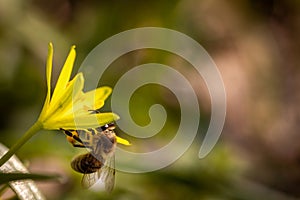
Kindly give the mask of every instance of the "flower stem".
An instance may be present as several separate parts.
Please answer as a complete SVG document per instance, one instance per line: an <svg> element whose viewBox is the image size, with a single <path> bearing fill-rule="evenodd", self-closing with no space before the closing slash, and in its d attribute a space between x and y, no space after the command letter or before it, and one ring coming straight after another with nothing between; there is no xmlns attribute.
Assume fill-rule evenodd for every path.
<svg viewBox="0 0 300 200"><path fill-rule="evenodd" d="M5 163L15 154L17 150L23 146L32 136L40 130L42 129L42 123L38 121L37 121L18 141L7 151L5 155L1 157L0 162L0 167Z"/></svg>

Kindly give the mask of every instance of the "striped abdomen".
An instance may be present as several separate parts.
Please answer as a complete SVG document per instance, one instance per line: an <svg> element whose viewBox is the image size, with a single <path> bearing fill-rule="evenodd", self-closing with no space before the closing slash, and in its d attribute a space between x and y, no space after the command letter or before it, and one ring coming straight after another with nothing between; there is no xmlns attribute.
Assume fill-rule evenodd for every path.
<svg viewBox="0 0 300 200"><path fill-rule="evenodd" d="M103 163L96 158L90 153L88 153L86 154L80 155L73 159L71 163L71 166L75 171L86 174L93 173L100 169L103 165Z"/></svg>

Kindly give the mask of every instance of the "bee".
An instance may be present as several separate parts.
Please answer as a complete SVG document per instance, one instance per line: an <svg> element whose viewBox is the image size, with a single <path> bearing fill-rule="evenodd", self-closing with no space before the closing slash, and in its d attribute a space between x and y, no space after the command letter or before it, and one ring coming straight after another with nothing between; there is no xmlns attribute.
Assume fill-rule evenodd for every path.
<svg viewBox="0 0 300 200"><path fill-rule="evenodd" d="M63 130L67 136L67 140L75 147L84 147L90 149L90 152L76 157L71 161L71 167L76 171L83 174L82 183L83 188L88 188L95 184L99 180L104 183L106 191L111 192L114 186L115 178L115 159L116 137L114 130L116 126L112 123L93 129L81 130Z"/></svg>

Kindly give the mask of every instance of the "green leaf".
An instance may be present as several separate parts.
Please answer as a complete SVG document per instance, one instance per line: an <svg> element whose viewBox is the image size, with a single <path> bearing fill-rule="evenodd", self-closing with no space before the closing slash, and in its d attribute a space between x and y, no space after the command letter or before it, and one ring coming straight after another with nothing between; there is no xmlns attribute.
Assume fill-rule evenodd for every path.
<svg viewBox="0 0 300 200"><path fill-rule="evenodd" d="M35 180L50 180L57 179L60 177L57 175L48 175L38 174L20 173L2 173L1 171L0 176L0 184L4 184L9 182L12 181L28 179Z"/></svg>

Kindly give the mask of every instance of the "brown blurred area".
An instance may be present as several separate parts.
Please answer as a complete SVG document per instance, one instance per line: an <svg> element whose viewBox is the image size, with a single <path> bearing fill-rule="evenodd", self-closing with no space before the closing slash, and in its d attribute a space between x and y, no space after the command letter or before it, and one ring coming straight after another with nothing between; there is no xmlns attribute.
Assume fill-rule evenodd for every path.
<svg viewBox="0 0 300 200"><path fill-rule="evenodd" d="M300 87L299 58L299 41L298 37L300 29L299 17L299 3L295 1L267 1L261 2L255 1L250 5L248 12L239 12L240 7L232 5L215 6L208 7L205 13L213 13L212 16L201 16L202 17L223 19L207 24L213 31L217 26L219 35L213 39L214 43L225 45L212 51L212 55L223 76L228 99L227 120L224 133L229 142L239 148L235 149L250 163L249 175L252 179L260 181L282 191L299 196L298 190L300 182L299 160L300 152L299 131L300 113L299 106L300 95L299 91Z"/></svg>
<svg viewBox="0 0 300 200"><path fill-rule="evenodd" d="M220 70L226 90L227 98L227 113L225 126L219 143L220 147L229 151L230 165L241 163L242 178L262 186L264 199L268 199L268 192L276 197L270 199L285 199L300 198L300 76L300 1L294 0L281 1L277 0L240 0L221 1L217 0L198 1L194 0L158 1L84 1L69 0L57 1L34 0L28 2L0 0L0 109L2 113L0 121L1 143L11 145L34 120L41 108L45 92L44 66L48 41L53 41L55 48L55 64L60 67L64 60L70 45L76 44L78 53L77 67L91 49L103 40L119 32L137 27L154 26L169 28L179 31L195 39L207 50ZM179 188L173 196L171 187L169 195L175 199L177 193L188 194L193 198L211 199L210 193L215 195L214 191L202 192L206 190L188 186L183 180L192 179L191 170L178 179L176 171L166 175L162 172L163 180L151 175L140 178L145 181L141 184L135 175L121 175L118 190L112 198L142 199L148 190L159 197L163 192L156 186L160 180L167 188L169 181L185 188L181 192ZM68 152L64 154L51 149L57 139L63 140L62 136L54 136L47 142L41 144L41 153L66 156L69 160L72 156L72 149L63 141L59 142ZM20 155L26 159L44 158L28 145ZM207 94L198 96L207 118L210 111L207 107L210 103L209 96ZM126 181L132 177L134 186L139 187L136 197L132 188L126 190ZM248 199L243 195L227 196L222 194L214 199ZM68 183L69 196L79 198L84 192L77 195L70 187L75 183ZM203 177L194 177L197 184L205 185ZM205 90L203 83L195 81L193 86ZM229 177L235 174L234 170L225 172ZM39 135L34 141L44 141L43 136ZM195 161L193 169L197 170L197 164L204 161ZM227 164L228 159L220 163L220 168ZM190 80L194 80L194 74L190 74ZM207 159L214 158L215 152ZM53 74L57 77L58 69ZM255 188L249 193L256 193ZM55 196L51 199L58 198L63 196ZM112 78L117 74L111 74ZM149 197L145 199L156 199Z"/></svg>

